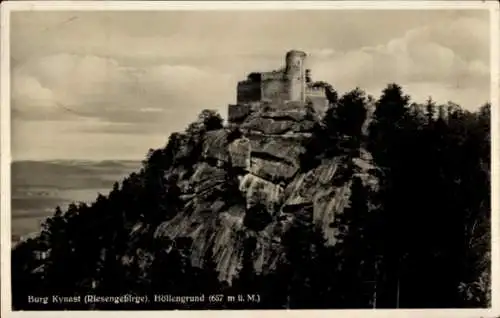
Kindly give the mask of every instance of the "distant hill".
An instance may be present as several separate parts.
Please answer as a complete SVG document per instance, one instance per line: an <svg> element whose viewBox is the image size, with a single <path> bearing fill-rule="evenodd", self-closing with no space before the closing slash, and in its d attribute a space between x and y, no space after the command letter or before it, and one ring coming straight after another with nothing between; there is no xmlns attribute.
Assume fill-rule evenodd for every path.
<svg viewBox="0 0 500 318"><path fill-rule="evenodd" d="M35 186L39 185L66 189L71 188L79 189L88 187L90 188L109 187L111 183L117 180L116 177L120 178L135 170L141 165L140 161L110 161L64 160L53 160L49 161L14 161L12 164L12 171L11 178L14 186L21 185Z"/></svg>
<svg viewBox="0 0 500 318"><path fill-rule="evenodd" d="M11 177L12 183L12 241L16 242L23 236L35 233L40 229L40 223L46 218L52 215L59 204L64 209L72 202L90 202L94 200L98 192L107 194L115 181L122 179L140 167L140 161L114 161L52 160L50 161L16 161L12 163Z"/></svg>

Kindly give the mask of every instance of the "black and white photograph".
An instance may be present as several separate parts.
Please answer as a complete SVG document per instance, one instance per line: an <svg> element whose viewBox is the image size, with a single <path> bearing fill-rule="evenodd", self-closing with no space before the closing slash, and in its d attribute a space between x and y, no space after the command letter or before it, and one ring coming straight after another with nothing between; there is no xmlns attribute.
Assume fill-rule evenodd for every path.
<svg viewBox="0 0 500 318"><path fill-rule="evenodd" d="M313 6L306 8L227 7L219 9L211 3L154 9L154 2L145 10L118 8L87 7L83 10L69 6L15 9L15 3L2 4L2 17L8 16L8 49L2 50L9 98L2 106L2 141L2 178L8 178L2 189L2 214L10 223L2 222L2 291L2 307L16 311L159 311L186 310L493 309L493 264L498 261L492 220L498 222L498 207L492 196L498 153L492 152L493 122L498 110L498 70L494 69L492 18L498 11L498 4L479 0L476 7L380 8Z"/></svg>

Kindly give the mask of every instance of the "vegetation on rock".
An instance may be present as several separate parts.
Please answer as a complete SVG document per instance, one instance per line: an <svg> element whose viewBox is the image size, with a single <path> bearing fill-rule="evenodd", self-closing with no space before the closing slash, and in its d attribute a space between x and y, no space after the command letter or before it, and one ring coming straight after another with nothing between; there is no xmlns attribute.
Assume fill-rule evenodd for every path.
<svg viewBox="0 0 500 318"><path fill-rule="evenodd" d="M102 309L339 308L408 308L483 307L490 305L490 106L485 105L475 112L466 111L454 104L438 106L430 99L423 105L414 104L398 85L390 84L376 101L358 88L337 98L337 93L330 88L331 105L323 119L312 127L312 136L301 141L305 151L300 154L300 166L292 181L276 185L255 176L246 178L264 189L268 198L252 204L249 192L242 193L239 180L245 172L232 166L226 146L243 136L241 130L224 128L219 114L206 110L182 133L173 133L164 148L149 151L141 170L116 183L108 195L99 195L93 204L72 204L66 211L56 208L54 216L47 219L40 234L17 245L12 252L13 309ZM333 211L335 218L327 221L315 219L308 204L285 203L291 190L287 186L298 184L314 169L331 160L338 161L329 188L335 190L347 184L349 194L344 208ZM233 302L156 303L140 304L28 304L28 295L147 295L151 301L159 293L185 296L192 295L259 295L259 301ZM357 173L356 163L363 153L369 153L374 168L367 172L379 180L376 189L367 185L364 175ZM237 258L223 252L229 246L219 237L229 237L235 242ZM324 222L335 231L335 242L327 242ZM227 268L236 268L236 275L221 275ZM325 190L314 184L309 191L318 193ZM205 152L207 140L213 143L210 153ZM268 254L258 252L271 246L276 246ZM293 221L285 221L291 214Z"/></svg>

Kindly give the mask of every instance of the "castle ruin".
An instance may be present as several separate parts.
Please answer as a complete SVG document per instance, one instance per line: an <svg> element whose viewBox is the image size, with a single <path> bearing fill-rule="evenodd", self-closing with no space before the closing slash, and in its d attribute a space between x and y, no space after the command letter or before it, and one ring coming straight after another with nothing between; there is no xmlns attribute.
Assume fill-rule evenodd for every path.
<svg viewBox="0 0 500 318"><path fill-rule="evenodd" d="M246 80L238 82L237 87L237 105L229 105L228 113L230 122L235 122L239 118L255 109L259 105L263 102L269 102L275 104L281 104L289 102L298 102L304 105L309 104L319 113L323 113L328 105L328 101L326 95L326 88L321 83L312 81L310 69L306 69L306 53L298 50L290 50L285 57L285 66L279 70L264 72L253 72L248 75Z"/></svg>

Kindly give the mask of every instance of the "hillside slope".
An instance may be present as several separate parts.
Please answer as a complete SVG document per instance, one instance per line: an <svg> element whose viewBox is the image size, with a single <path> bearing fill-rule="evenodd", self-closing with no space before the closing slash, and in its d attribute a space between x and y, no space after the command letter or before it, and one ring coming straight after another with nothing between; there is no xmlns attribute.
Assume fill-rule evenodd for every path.
<svg viewBox="0 0 500 318"><path fill-rule="evenodd" d="M320 225L330 242L334 242L334 229L330 227L337 213L341 213L349 199L349 191L353 175L360 175L368 184L377 182L368 172L371 167L368 153L362 158L336 158L325 160L314 169L306 172L300 171L300 156L305 153L305 144L318 120L301 105L284 110L280 104L253 114L238 128L224 128L205 132L200 148L200 157L193 166L181 167L186 159L181 151L174 156L174 161L182 164L169 169L168 176L178 176L178 184L184 197L183 209L171 220L161 223L155 231L155 235L172 237L187 236L193 238L193 265L200 265L208 247L212 247L221 279L230 280L236 274L241 263L243 238L256 237L255 258L255 268L258 272L274 268L280 255L281 236L293 222L304 222ZM180 149L187 149L188 138L181 140Z"/></svg>
<svg viewBox="0 0 500 318"><path fill-rule="evenodd" d="M484 306L489 300L489 205L489 149L483 141L489 138L489 107L483 107L476 115L451 108L445 117L434 118L431 106L427 114L410 103L396 84L387 88L376 102L357 89L331 101L332 105L324 117L302 103L263 103L259 110L240 119L240 124L223 126L221 116L206 110L184 132L172 134L166 147L149 152L141 170L115 185L108 196L100 196L90 205L71 205L65 213L59 209L46 222L39 236L19 244L12 253L13 306L19 309L117 309L116 304L52 304L29 303L26 296L58 294L77 297L84 294L115 295L131 294L152 299L158 293L177 295L259 294L259 304L222 302L119 304L118 309L236 308L411 308ZM472 196L464 196L472 189L485 189Z"/></svg>

